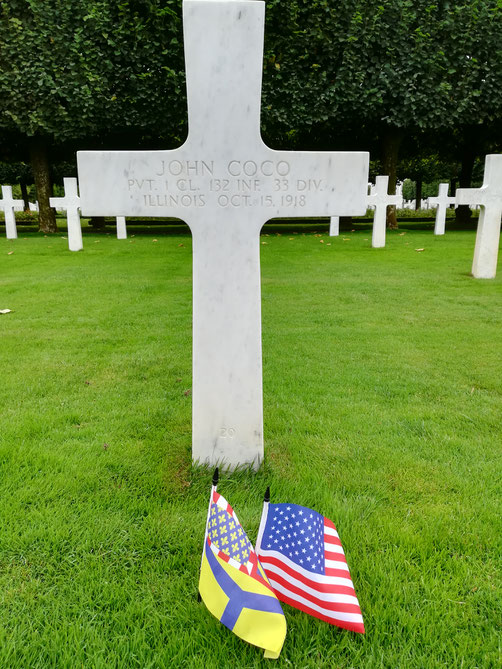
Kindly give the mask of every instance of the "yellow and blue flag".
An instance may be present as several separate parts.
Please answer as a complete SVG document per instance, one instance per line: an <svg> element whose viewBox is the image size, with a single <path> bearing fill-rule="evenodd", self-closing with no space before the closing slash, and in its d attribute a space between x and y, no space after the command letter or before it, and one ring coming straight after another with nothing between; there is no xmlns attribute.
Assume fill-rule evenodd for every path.
<svg viewBox="0 0 502 669"><path fill-rule="evenodd" d="M213 486L210 503L200 575L199 590L202 599L211 613L238 636L249 643L265 649L265 657L276 659L280 654L286 634L286 621L280 604L260 564L255 551L239 522L233 509Z"/></svg>

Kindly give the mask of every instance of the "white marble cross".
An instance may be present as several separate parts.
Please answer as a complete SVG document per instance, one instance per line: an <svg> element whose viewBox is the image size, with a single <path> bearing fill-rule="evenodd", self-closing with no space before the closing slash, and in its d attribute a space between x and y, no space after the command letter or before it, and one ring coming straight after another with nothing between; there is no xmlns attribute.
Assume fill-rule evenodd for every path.
<svg viewBox="0 0 502 669"><path fill-rule="evenodd" d="M83 248L82 233L81 229L79 207L80 209L80 198L78 194L77 178L63 178L65 196L61 198L57 197L50 198L50 206L57 207L66 210L67 216L68 243L70 251L78 251Z"/></svg>
<svg viewBox="0 0 502 669"><path fill-rule="evenodd" d="M339 229L340 217L338 216L331 216L330 221L329 236L339 236Z"/></svg>
<svg viewBox="0 0 502 669"><path fill-rule="evenodd" d="M403 202L403 190L404 182L397 182L396 187L396 195L399 199L396 206L399 208L402 208Z"/></svg>
<svg viewBox="0 0 502 669"><path fill-rule="evenodd" d="M445 235L445 222L447 209L450 205L455 203L455 197L448 197L449 183L439 183L438 197L429 197L428 202L431 207L436 207L436 213L434 233L436 235Z"/></svg>
<svg viewBox="0 0 502 669"><path fill-rule="evenodd" d="M2 186L2 200L0 200L0 210L4 211L6 234L7 239L17 239L18 236L14 211L22 211L24 207L24 203L23 200L17 200L13 199L12 190L12 186Z"/></svg>
<svg viewBox="0 0 502 669"><path fill-rule="evenodd" d="M334 211L341 215L358 215L365 213L369 158L368 153L272 151L260 138L260 113L265 3L257 0L184 0L183 11L189 130L188 139L179 149L164 151L110 152L78 152L78 164L83 212L89 215L173 216L188 222L193 238L193 370L192 393L192 453L194 461L232 467L248 464L258 467L263 458L262 356L261 347L260 229L272 217L329 216Z"/></svg>
<svg viewBox="0 0 502 669"><path fill-rule="evenodd" d="M126 220L124 216L117 216L116 219L116 223L117 239L127 239L127 235Z"/></svg>
<svg viewBox="0 0 502 669"><path fill-rule="evenodd" d="M371 205L375 207L372 236L372 247L377 248L385 247L386 231L386 214L388 205L397 205L401 199L399 195L388 195L388 176L376 176L375 186L371 190L371 194L367 196L368 205Z"/></svg>
<svg viewBox="0 0 502 669"><path fill-rule="evenodd" d="M485 160L484 182L481 188L459 188L456 192L456 205L471 205L476 204L481 206L479 217L475 247L472 269L472 273L475 278L483 278L488 279L495 278L496 273L502 214L502 154L488 154Z"/></svg>

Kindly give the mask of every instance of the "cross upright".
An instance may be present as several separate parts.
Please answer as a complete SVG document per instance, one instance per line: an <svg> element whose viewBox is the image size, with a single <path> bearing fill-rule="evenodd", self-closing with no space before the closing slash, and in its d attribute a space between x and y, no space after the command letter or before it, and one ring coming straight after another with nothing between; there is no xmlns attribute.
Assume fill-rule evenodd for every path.
<svg viewBox="0 0 502 669"><path fill-rule="evenodd" d="M387 206L392 205L397 205L401 200L400 195L388 195L388 182L389 178L386 174L385 176L377 176L375 182L375 186L371 188L371 194L367 196L367 202L369 206L374 206L375 210L373 223L372 240L372 247L377 248L385 247L386 231L386 216Z"/></svg>
<svg viewBox="0 0 502 669"><path fill-rule="evenodd" d="M339 236L339 231L340 217L338 216L331 216L330 221L329 236Z"/></svg>
<svg viewBox="0 0 502 669"><path fill-rule="evenodd" d="M24 203L23 200L17 200L13 199L12 190L12 186L2 186L2 200L0 200L0 210L4 211L6 234L6 239L17 239L18 236L14 211L22 211L24 207Z"/></svg>
<svg viewBox="0 0 502 669"><path fill-rule="evenodd" d="M122 239L127 239L127 233L126 220L124 216L117 216L116 219L116 225L117 239L124 240Z"/></svg>
<svg viewBox="0 0 502 669"><path fill-rule="evenodd" d="M273 217L329 216L333 210L343 216L365 212L369 157L367 153L303 152L274 151L265 145L260 136L260 110L265 4L257 0L184 0L183 11L189 130L187 141L176 150L124 152L78 152L78 163L83 213L92 215L173 216L187 221L193 236L193 370L192 393L192 453L194 461L231 467L248 464L257 467L263 458L262 359L261 347L260 231L265 222Z"/></svg>
<svg viewBox="0 0 502 669"><path fill-rule="evenodd" d="M79 207L80 209L80 198L78 195L78 186L76 178L63 178L65 196L61 198L57 197L50 198L50 206L66 209L67 216L68 244L70 251L78 251L83 248L82 233L81 229Z"/></svg>
<svg viewBox="0 0 502 669"><path fill-rule="evenodd" d="M450 205L455 203L455 197L449 197L448 195L449 183L439 183L438 197L429 197L428 202L431 207L436 207L436 213L434 233L436 235L445 235L445 222L447 209Z"/></svg>
<svg viewBox="0 0 502 669"><path fill-rule="evenodd" d="M502 154L490 154L486 156L483 185L480 189L462 188L456 190L456 205L481 205L479 217L472 269L473 278L483 278L488 279L495 278L496 274L502 212Z"/></svg>

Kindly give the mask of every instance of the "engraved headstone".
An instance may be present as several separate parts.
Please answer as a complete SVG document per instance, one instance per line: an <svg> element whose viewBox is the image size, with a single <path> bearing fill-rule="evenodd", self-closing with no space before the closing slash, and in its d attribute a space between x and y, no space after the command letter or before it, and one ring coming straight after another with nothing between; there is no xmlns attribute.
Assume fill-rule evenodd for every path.
<svg viewBox="0 0 502 669"><path fill-rule="evenodd" d="M24 207L24 203L23 200L17 200L13 199L12 190L12 186L2 186L2 200L0 200L0 210L4 211L6 234L7 239L17 239L18 236L14 211L22 211Z"/></svg>
<svg viewBox="0 0 502 669"><path fill-rule="evenodd" d="M50 206L66 211L67 221L68 243L70 251L80 251L83 247L82 235L79 210L80 206L80 199L78 193L78 186L76 178L63 178L65 197L54 197L50 198Z"/></svg>
<svg viewBox="0 0 502 669"><path fill-rule="evenodd" d="M434 232L435 235L445 235L445 224L447 208L452 204L455 203L455 197L448 197L449 183L439 183L438 197L429 197L428 202L431 207L436 207L436 214Z"/></svg>
<svg viewBox="0 0 502 669"><path fill-rule="evenodd" d="M127 235L126 220L124 216L117 216L116 221L117 239L127 239Z"/></svg>
<svg viewBox="0 0 502 669"><path fill-rule="evenodd" d="M388 195L388 176L377 176L374 188L372 188L371 194L367 197L368 205L374 206L375 210L374 215L372 237L372 247L377 248L385 247L386 231L386 218L387 206L392 205L397 205L400 200L400 195Z"/></svg>
<svg viewBox="0 0 502 669"><path fill-rule="evenodd" d="M502 154L488 154L485 160L484 180L481 188L459 188L456 192L456 205L480 205L480 210L472 269L472 273L475 278L483 278L488 279L495 278L496 274L502 213Z"/></svg>
<svg viewBox="0 0 502 669"><path fill-rule="evenodd" d="M334 210L340 215L356 215L365 213L369 158L367 153L289 152L272 150L262 142L260 131L260 110L265 3L258 0L184 0L183 8L189 132L186 142L178 149L166 151L110 152L79 152L78 163L83 213L90 215L170 216L180 218L190 226L193 239L193 330L192 453L194 461L233 467L245 464L259 465L263 457L262 362L261 343L260 231L266 220L275 217L329 216Z"/></svg>

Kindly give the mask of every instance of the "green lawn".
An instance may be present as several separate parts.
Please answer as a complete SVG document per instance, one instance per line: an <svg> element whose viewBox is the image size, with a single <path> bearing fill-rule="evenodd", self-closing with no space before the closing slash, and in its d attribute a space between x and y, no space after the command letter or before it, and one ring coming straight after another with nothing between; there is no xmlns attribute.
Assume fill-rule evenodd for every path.
<svg viewBox="0 0 502 669"><path fill-rule="evenodd" d="M361 228L332 239L325 234L300 232L262 235L265 464L257 474L243 472L221 476L219 489L236 510L252 541L256 538L264 489L270 484L273 501L290 501L314 508L334 520L342 539L368 632L363 636L340 630L285 606L289 633L280 659L274 664L220 625L197 600L197 583L211 473L191 467L191 237L180 232L168 236L149 228L122 243L106 233L85 233L83 253L68 253L66 238L21 232L17 242L0 237L0 307L14 310L0 320L0 668L286 667L443 669L500 667L500 573L501 539L500 506L502 378L502 280L476 281L469 276L474 246L473 231L454 231L436 239L428 229L389 233L386 249L371 249L371 232Z"/></svg>

